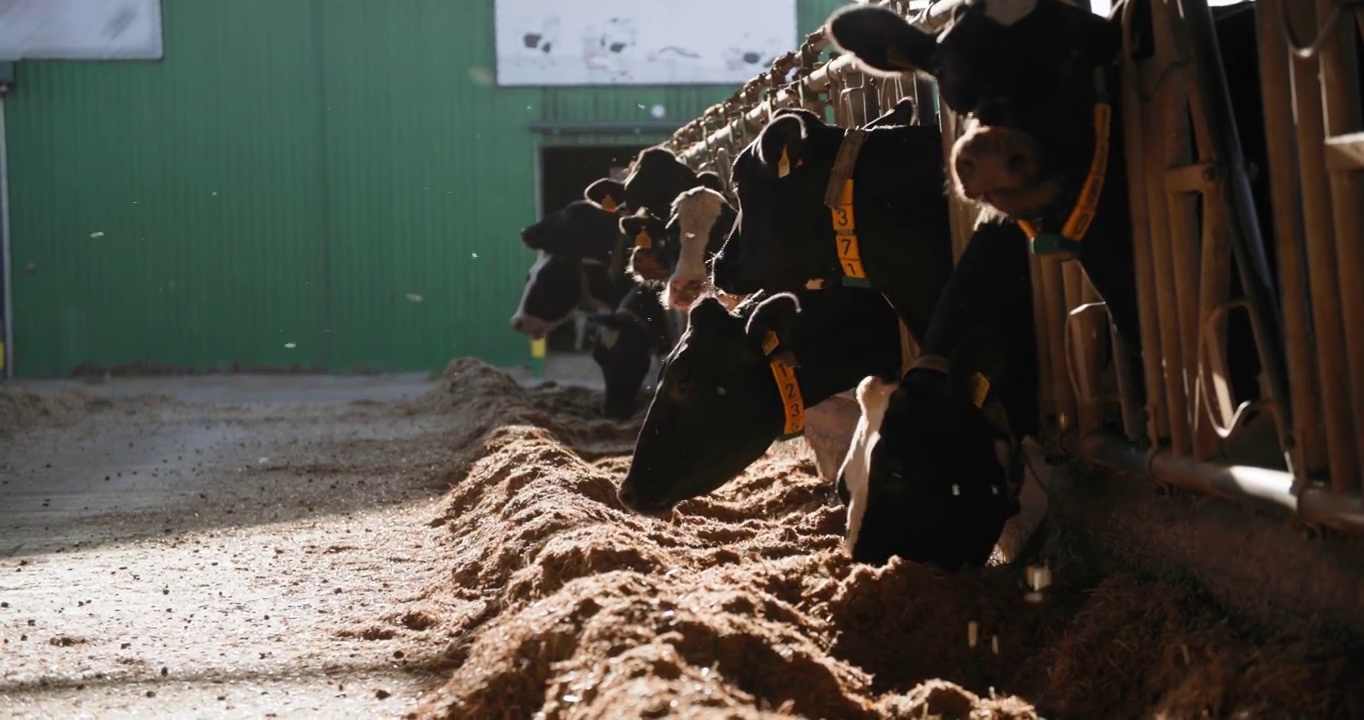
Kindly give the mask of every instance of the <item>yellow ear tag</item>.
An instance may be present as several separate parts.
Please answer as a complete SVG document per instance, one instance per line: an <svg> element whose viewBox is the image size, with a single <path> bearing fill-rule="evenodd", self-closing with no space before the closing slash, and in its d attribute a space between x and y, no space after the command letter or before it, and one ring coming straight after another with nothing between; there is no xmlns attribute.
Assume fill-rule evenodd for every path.
<svg viewBox="0 0 1364 720"><path fill-rule="evenodd" d="M783 178L790 174L791 170L791 164L787 148L783 147L781 155L778 164L778 178Z"/></svg>
<svg viewBox="0 0 1364 720"><path fill-rule="evenodd" d="M618 207L614 200L608 196L603 198L602 202L600 204L604 209L610 212L615 212Z"/></svg>
<svg viewBox="0 0 1364 720"><path fill-rule="evenodd" d="M779 345L779 339L774 331L768 330L765 334L762 344L762 349L765 356L770 356L776 349Z"/></svg>
<svg viewBox="0 0 1364 720"><path fill-rule="evenodd" d="M641 229L635 238L635 248L649 250L652 246L652 239L646 230Z"/></svg>
<svg viewBox="0 0 1364 720"><path fill-rule="evenodd" d="M981 373L977 373L972 376L973 402L977 408L982 408L987 397L990 387L990 382Z"/></svg>

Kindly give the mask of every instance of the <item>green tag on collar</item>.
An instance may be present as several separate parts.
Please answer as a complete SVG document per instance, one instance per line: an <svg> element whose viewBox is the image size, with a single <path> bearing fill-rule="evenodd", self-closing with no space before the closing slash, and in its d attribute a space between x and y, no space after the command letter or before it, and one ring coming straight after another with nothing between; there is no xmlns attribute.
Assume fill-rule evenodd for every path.
<svg viewBox="0 0 1364 720"><path fill-rule="evenodd" d="M1081 248L1081 243L1066 238L1058 233L1045 232L1038 235L1029 242L1032 255L1041 256L1063 254L1074 257L1079 255Z"/></svg>

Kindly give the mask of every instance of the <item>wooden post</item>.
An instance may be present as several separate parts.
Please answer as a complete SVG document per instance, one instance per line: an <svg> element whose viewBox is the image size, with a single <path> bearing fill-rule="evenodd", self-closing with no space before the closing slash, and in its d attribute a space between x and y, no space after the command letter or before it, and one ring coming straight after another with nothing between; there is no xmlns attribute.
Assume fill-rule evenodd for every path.
<svg viewBox="0 0 1364 720"><path fill-rule="evenodd" d="M1142 76L1128 46L1123 51L1123 116L1133 232L1133 260L1136 279L1146 405L1144 409L1148 441L1155 445L1170 434L1170 416L1166 399L1166 384L1163 380L1160 311L1156 292L1156 273L1153 254L1154 250L1146 179L1155 172L1145 151L1148 144L1145 135L1154 130L1143 127ZM1127 21L1134 5L1129 3L1123 6L1125 28L1131 24ZM1147 68L1152 61L1147 59L1144 64Z"/></svg>
<svg viewBox="0 0 1364 720"><path fill-rule="evenodd" d="M1354 168L1328 168L1329 188L1335 226L1336 270L1338 275L1347 364L1345 379L1355 428L1364 428L1364 278L1364 177ZM1329 138L1359 131L1361 127L1359 76L1355 52L1355 31L1343 17L1326 36L1320 48L1319 65L1323 103L1324 135ZM1357 472L1345 477L1333 474L1332 485L1337 491L1356 490L1360 487ZM1326 22L1338 4L1334 0L1316 0L1318 24ZM1364 467L1364 443L1359 443L1356 436L1355 450L1359 466Z"/></svg>
<svg viewBox="0 0 1364 720"><path fill-rule="evenodd" d="M1290 428L1291 448L1296 485L1300 488L1310 478L1324 478L1327 471L1324 433L1320 423L1321 403L1312 348L1313 338L1301 217L1303 212L1299 186L1288 48L1280 25L1283 0L1261 0L1257 8L1261 87L1264 108L1270 185L1282 310L1284 319L1294 427Z"/></svg>
<svg viewBox="0 0 1364 720"><path fill-rule="evenodd" d="M1313 324L1316 343L1314 350L1321 387L1322 409L1321 419L1326 430L1327 454L1332 486L1341 490L1355 486L1360 468L1356 447L1358 443L1348 396L1349 380L1343 339L1344 335L1335 244L1331 240L1335 235L1324 157L1324 112L1316 60L1293 57L1291 61L1294 107L1297 120L1297 143ZM1312 3L1298 1L1286 4L1295 35L1302 38L1304 28L1317 29L1316 13Z"/></svg>

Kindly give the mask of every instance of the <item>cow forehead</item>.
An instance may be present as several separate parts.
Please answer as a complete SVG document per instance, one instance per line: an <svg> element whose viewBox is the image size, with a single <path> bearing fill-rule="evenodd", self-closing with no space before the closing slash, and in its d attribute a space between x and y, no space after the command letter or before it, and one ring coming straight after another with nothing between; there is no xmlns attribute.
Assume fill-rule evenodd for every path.
<svg viewBox="0 0 1364 720"><path fill-rule="evenodd" d="M1030 15L1036 8L1038 0L973 0L972 6L982 7L984 16L1003 26L1008 27L1013 25Z"/></svg>

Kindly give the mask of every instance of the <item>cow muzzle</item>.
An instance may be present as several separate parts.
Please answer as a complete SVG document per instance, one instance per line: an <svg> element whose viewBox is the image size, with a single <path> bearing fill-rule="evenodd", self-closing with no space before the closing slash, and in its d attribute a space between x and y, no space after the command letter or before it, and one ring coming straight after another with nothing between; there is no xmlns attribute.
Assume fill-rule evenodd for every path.
<svg viewBox="0 0 1364 720"><path fill-rule="evenodd" d="M669 282L667 298L670 307L675 310L687 311L704 290L706 284L704 279L673 278Z"/></svg>
<svg viewBox="0 0 1364 720"><path fill-rule="evenodd" d="M975 124L971 125L954 146L951 167L953 184L957 192L966 199L990 205L1000 212L1018 219L1037 217L1055 199L1057 191L1055 184L1040 179L1041 155L1036 139L1028 132L1006 127Z"/></svg>
<svg viewBox="0 0 1364 720"><path fill-rule="evenodd" d="M552 328L549 323L539 318L519 313L511 317L511 327L517 332L527 336L533 340L539 340L544 338Z"/></svg>
<svg viewBox="0 0 1364 720"><path fill-rule="evenodd" d="M621 504L627 509L640 514L656 517L668 517L672 512L675 505L671 501L647 498L639 492L631 478L627 477L622 483L618 490L617 497Z"/></svg>

